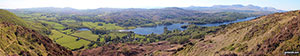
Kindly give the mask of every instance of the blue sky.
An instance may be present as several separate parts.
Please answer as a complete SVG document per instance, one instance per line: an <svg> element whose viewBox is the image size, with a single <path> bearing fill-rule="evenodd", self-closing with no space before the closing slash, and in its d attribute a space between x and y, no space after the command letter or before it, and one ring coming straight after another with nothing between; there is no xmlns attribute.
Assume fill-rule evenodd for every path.
<svg viewBox="0 0 300 56"><path fill-rule="evenodd" d="M223 5L230 5L237 4L248 5L250 4L265 7L273 7L278 9L287 10L296 10L300 9L300 0L0 0L0 8L8 8L12 9L19 8L23 8L42 7L70 7L78 9L91 9L107 7L112 8L147 8L166 7L179 7L198 6L204 6Z"/></svg>

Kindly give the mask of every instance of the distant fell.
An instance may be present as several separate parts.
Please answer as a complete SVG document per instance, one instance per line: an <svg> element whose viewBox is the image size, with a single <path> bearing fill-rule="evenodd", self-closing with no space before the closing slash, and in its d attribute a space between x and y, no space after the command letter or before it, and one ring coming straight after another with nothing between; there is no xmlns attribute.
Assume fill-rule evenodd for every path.
<svg viewBox="0 0 300 56"><path fill-rule="evenodd" d="M176 55L183 56L195 56L199 55L208 56L285 56L285 53L286 52L299 52L300 50L300 43L299 45L300 39L300 10L296 10L298 11L293 11L282 13L277 13L259 17L253 20L237 23L232 24L226 27L222 30L217 32L216 34L208 35L206 36L204 40L197 42L196 41L194 46L187 47L183 50L177 53ZM298 54L286 54L287 55L300 55Z"/></svg>
<svg viewBox="0 0 300 56"><path fill-rule="evenodd" d="M210 12L266 12L270 13L279 12L283 12L285 11L281 10L271 7L261 7L253 5L248 5L246 6L238 4L236 5L215 5L211 7L205 7L197 6L183 7L184 9L191 10L205 11Z"/></svg>

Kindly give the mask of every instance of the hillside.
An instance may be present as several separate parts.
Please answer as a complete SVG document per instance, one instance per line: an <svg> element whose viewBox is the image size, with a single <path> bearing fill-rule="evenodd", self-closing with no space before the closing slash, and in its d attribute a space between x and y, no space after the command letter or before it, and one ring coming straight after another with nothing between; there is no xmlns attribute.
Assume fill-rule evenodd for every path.
<svg viewBox="0 0 300 56"><path fill-rule="evenodd" d="M17 55L32 56L36 56L43 55L41 56L54 55L62 55L69 56L72 54L71 51L70 51L63 47L53 42L52 41L52 40L47 37L42 35L36 31L28 28L26 28L26 22L14 15L14 14L2 9L0 11L0 38L0 55Z"/></svg>
<svg viewBox="0 0 300 56"><path fill-rule="evenodd" d="M19 25L24 26L26 26L26 24L23 24L26 22L24 21L20 18L18 17L14 14L5 10L1 9L0 10L0 16L1 14L0 19L1 19L0 22L8 22Z"/></svg>
<svg viewBox="0 0 300 56"><path fill-rule="evenodd" d="M224 29L212 35L207 35L204 40L193 42L196 44L185 47L184 50L179 51L176 55L183 56L213 56L228 55L249 56L265 56L263 55L272 56L283 56L285 51L290 51L299 52L300 50L299 38L300 28L300 11L298 10L299 11L294 11L282 13L277 13L265 16L260 17L256 19L249 21L231 24Z"/></svg>
<svg viewBox="0 0 300 56"><path fill-rule="evenodd" d="M105 56L149 56L153 55L154 56L158 56L153 54L153 53L160 52L160 53L162 52L164 53L159 55L169 55L173 54L176 50L182 47L184 45L174 44L167 44L170 43L166 41L162 41L160 42L145 44L120 44L122 43L118 44L112 44L105 46L103 46L95 48L82 50L78 51L74 51L73 54L76 56L98 56L96 55Z"/></svg>

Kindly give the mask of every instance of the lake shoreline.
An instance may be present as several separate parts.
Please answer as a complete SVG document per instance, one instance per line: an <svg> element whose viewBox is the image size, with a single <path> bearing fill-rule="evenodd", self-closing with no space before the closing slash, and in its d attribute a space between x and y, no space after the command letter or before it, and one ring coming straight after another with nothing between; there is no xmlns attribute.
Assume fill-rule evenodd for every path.
<svg viewBox="0 0 300 56"><path fill-rule="evenodd" d="M185 28L181 28L182 26L187 25L191 25L191 23L174 23L170 25L159 25L151 27L138 27L134 29L121 30L117 30L117 31L122 32L131 32L131 31L137 34L146 35L154 33L155 34L162 34L164 32L164 28L167 27L168 30L173 30L177 29L182 31L187 29ZM216 26L225 25L233 23L244 22L242 21L247 21L257 18L255 17L248 17L244 19L238 19L234 21L220 23L216 23L202 24L196 24L194 25L208 27Z"/></svg>

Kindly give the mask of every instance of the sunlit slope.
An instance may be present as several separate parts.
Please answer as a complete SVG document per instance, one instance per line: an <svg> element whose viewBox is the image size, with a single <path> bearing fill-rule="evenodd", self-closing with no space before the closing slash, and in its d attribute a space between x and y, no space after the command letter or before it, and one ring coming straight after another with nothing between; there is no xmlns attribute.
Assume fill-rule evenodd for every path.
<svg viewBox="0 0 300 56"><path fill-rule="evenodd" d="M72 52L59 45L56 44L51 40L47 37L42 35L36 31L30 29L25 27L26 25L25 21L24 21L13 14L5 10L1 10L0 8L0 38L0 55L4 55L2 56L9 55L17 55L32 56L36 56L43 55L41 56L54 55L60 55L69 56L73 53Z"/></svg>
<svg viewBox="0 0 300 56"><path fill-rule="evenodd" d="M26 26L25 21L21 19L14 14L10 12L9 12L6 10L0 9L0 20L1 18L0 22L9 22L17 25Z"/></svg>
<svg viewBox="0 0 300 56"><path fill-rule="evenodd" d="M284 55L284 51L300 51L300 20L300 12L299 10L297 11L293 11L282 13L277 13L265 16L259 17L256 19L249 21L238 23L233 24L228 26L223 30L219 31L217 34L205 36L207 37L202 41L196 42L196 44L190 47L187 47L183 50L178 52L176 55L183 56L209 56L230 55L235 55L244 56L242 55L251 56L258 56L262 55L273 56L280 56Z"/></svg>

